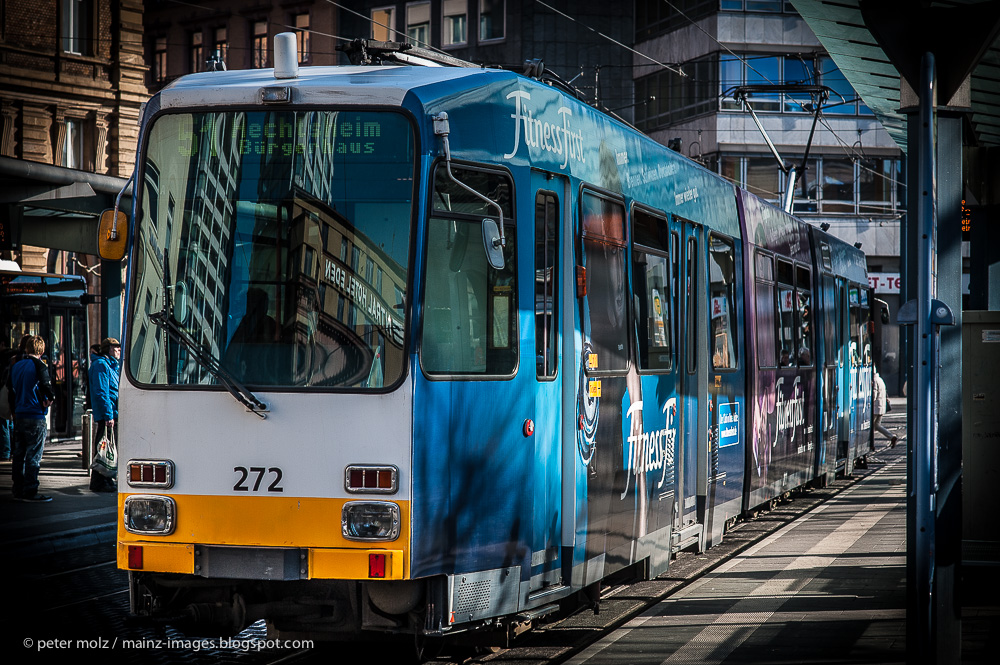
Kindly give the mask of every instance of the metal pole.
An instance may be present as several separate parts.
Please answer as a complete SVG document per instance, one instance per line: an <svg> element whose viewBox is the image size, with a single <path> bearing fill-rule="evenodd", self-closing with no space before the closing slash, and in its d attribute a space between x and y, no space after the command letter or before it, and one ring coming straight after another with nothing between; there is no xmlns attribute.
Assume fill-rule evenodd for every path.
<svg viewBox="0 0 1000 665"><path fill-rule="evenodd" d="M81 419L82 441L82 468L85 470L89 469L93 456L93 440L92 413L89 409L83 414Z"/></svg>
<svg viewBox="0 0 1000 665"><path fill-rule="evenodd" d="M787 176L786 189L783 201L783 210L789 214L793 214L794 195L797 182L797 177L799 173L799 168L793 165L788 168Z"/></svg>
<svg viewBox="0 0 1000 665"><path fill-rule="evenodd" d="M917 631L919 653L927 657L936 653L935 624L934 618L935 532L936 455L937 451L936 369L937 334L931 320L931 308L935 293L935 225L936 217L935 196L936 155L935 136L936 74L934 54L926 52L922 58L919 113L918 178L919 190L917 256L917 296L915 378L912 395L916 398L915 435L912 446L916 519L916 610L919 616L908 619L908 625Z"/></svg>

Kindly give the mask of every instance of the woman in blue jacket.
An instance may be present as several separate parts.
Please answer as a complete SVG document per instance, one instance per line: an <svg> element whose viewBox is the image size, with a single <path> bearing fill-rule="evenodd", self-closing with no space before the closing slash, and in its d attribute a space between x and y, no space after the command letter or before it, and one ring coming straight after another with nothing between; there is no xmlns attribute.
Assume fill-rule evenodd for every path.
<svg viewBox="0 0 1000 665"><path fill-rule="evenodd" d="M119 340L112 338L107 338L102 341L99 354L92 354L89 381L91 405L94 419L98 425L95 441L100 442L106 435L117 444L118 436L118 395L120 375L120 364L121 350ZM115 477L109 478L95 471L91 475L90 490L97 492L109 492L118 490Z"/></svg>

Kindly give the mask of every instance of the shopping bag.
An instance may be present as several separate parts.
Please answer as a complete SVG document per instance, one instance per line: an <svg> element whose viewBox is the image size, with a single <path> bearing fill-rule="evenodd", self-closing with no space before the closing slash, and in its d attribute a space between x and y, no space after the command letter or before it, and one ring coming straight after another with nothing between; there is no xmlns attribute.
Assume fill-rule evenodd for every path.
<svg viewBox="0 0 1000 665"><path fill-rule="evenodd" d="M117 473L117 450L112 433L108 431L98 445L98 450L96 455L90 466L93 471L109 478L115 478Z"/></svg>

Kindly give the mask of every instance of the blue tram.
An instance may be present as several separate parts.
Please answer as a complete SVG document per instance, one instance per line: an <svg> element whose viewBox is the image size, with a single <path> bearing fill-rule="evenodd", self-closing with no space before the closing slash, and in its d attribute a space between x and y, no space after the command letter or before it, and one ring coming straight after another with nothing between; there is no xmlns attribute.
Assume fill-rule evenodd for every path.
<svg viewBox="0 0 1000 665"><path fill-rule="evenodd" d="M735 519L800 487L850 470L870 434L870 366L865 262L860 251L809 227L552 85L508 71L390 64L301 69L282 64L272 70L203 73L181 78L153 97L144 109L130 240L120 447L118 565L129 572L133 613L174 618L214 635L265 618L273 633L348 638L389 632L441 637L473 631L504 636L630 566L652 577L668 570L673 552L717 544Z"/></svg>

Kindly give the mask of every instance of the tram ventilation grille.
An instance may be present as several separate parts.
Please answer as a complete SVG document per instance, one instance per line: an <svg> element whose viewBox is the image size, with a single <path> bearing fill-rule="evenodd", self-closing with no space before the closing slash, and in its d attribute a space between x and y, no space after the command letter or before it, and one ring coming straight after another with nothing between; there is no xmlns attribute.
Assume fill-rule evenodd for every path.
<svg viewBox="0 0 1000 665"><path fill-rule="evenodd" d="M481 580L476 582L462 583L459 587L455 609L456 612L481 612L490 609L491 584L490 580Z"/></svg>

